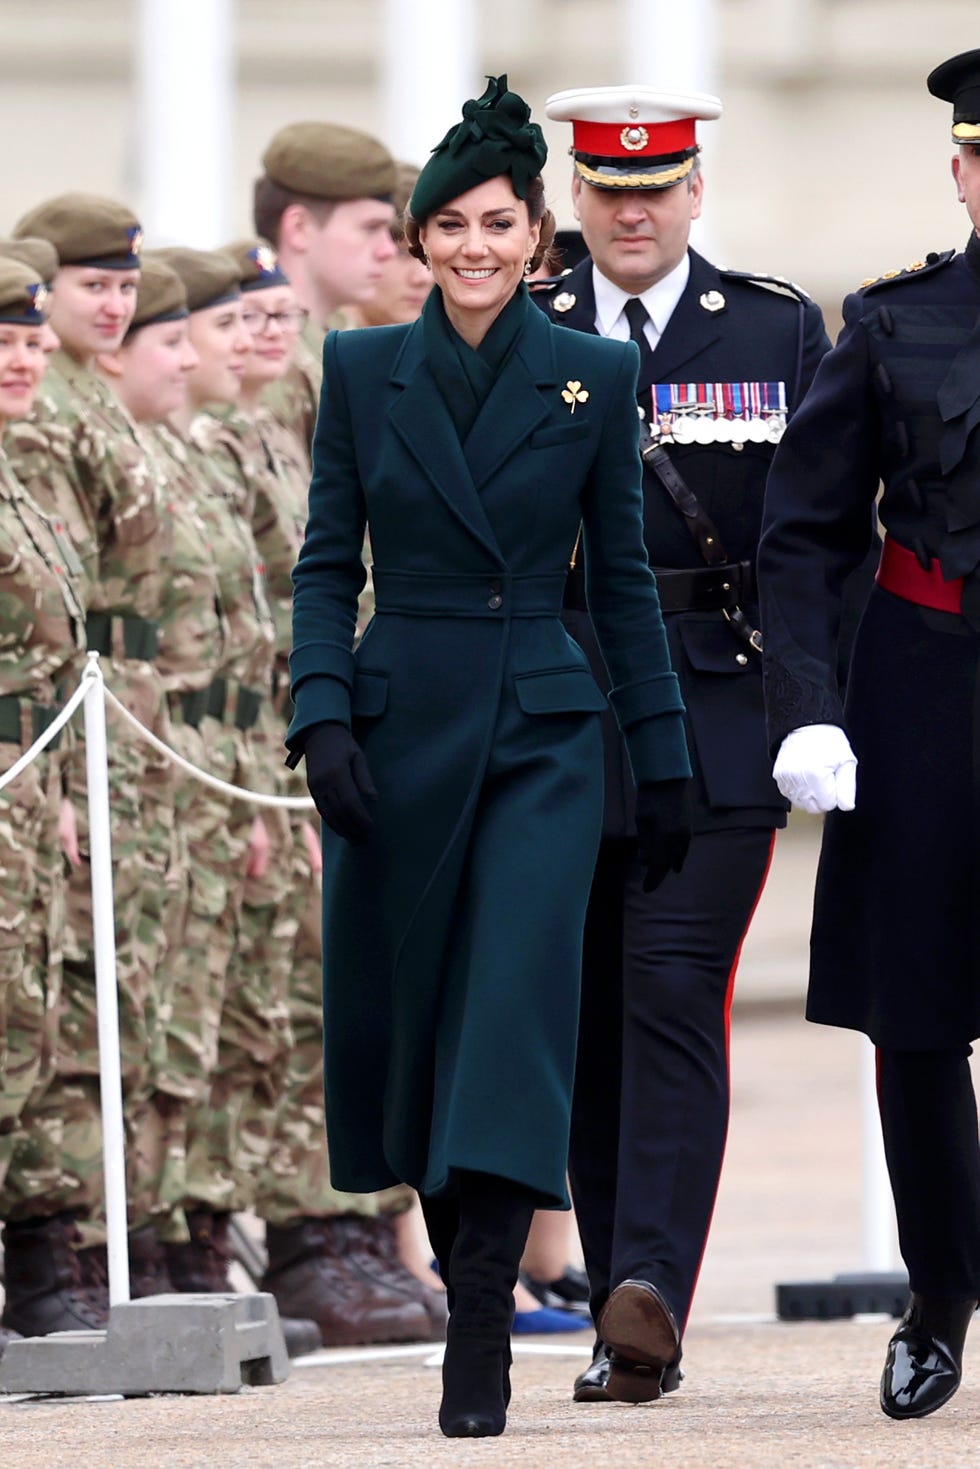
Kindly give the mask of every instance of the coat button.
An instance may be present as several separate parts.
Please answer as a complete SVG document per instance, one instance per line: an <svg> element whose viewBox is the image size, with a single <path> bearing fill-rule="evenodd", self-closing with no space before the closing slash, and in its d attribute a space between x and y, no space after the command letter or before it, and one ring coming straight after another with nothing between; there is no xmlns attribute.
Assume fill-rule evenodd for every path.
<svg viewBox="0 0 980 1469"><path fill-rule="evenodd" d="M496 593L490 597L487 605L492 610L498 610L503 604L503 597L498 593Z"/></svg>
<svg viewBox="0 0 980 1469"><path fill-rule="evenodd" d="M748 656L742 653L738 653L735 657L736 663L741 666L746 666L748 662Z"/></svg>

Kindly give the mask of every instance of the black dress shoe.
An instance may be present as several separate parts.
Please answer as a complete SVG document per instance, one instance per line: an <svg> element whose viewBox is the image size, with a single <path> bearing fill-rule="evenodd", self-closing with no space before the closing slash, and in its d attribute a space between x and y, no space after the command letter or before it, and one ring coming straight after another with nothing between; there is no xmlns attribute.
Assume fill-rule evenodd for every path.
<svg viewBox="0 0 980 1469"><path fill-rule="evenodd" d="M591 1364L575 1378L573 1390L573 1402L611 1402L615 1400L608 1391L610 1360L604 1342L597 1345ZM675 1391L680 1387L685 1375L680 1365L681 1351L663 1371L660 1384L661 1396ZM620 1370L626 1370L624 1359L620 1359Z"/></svg>
<svg viewBox="0 0 980 1469"><path fill-rule="evenodd" d="M597 1326L609 1352L610 1366L606 1389L612 1400L634 1403L654 1401L664 1393L664 1373L680 1359L680 1332L672 1310L658 1289L647 1281L627 1279L612 1292L601 1311Z"/></svg>
<svg viewBox="0 0 980 1469"><path fill-rule="evenodd" d="M959 1300L913 1293L909 1306L889 1344L880 1386L880 1404L885 1414L896 1419L923 1417L937 1410L950 1400L960 1385L963 1349L968 1325L978 1303L974 1300Z"/></svg>

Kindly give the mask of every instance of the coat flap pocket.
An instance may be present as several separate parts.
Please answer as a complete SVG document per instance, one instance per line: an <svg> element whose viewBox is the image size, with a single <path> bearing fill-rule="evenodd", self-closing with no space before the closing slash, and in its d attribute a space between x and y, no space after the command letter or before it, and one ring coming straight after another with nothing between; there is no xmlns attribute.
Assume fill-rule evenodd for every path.
<svg viewBox="0 0 980 1469"><path fill-rule="evenodd" d="M535 714L578 712L600 712L607 707L607 702L587 668L564 668L515 675L515 683L518 702L524 713Z"/></svg>
<svg viewBox="0 0 980 1469"><path fill-rule="evenodd" d="M711 619L691 620L679 619L679 632L687 659L692 668L700 672L719 674L744 674L754 671L761 672L761 657L738 637L721 615Z"/></svg>
<svg viewBox="0 0 980 1469"><path fill-rule="evenodd" d="M376 717L381 715L386 707L388 691L388 674L358 669L355 674L351 697L351 712L353 717Z"/></svg>
<svg viewBox="0 0 980 1469"><path fill-rule="evenodd" d="M590 424L584 419L579 422L570 422L547 425L539 429L531 435L529 442L531 449L553 446L558 446L587 437L590 431Z"/></svg>

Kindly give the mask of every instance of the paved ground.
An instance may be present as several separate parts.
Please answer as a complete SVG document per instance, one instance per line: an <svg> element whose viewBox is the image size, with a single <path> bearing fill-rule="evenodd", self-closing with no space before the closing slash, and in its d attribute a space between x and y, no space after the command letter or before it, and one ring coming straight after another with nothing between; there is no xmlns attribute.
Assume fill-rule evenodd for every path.
<svg viewBox="0 0 980 1469"><path fill-rule="evenodd" d="M755 1465L818 1469L921 1466L943 1469L980 1464L980 1328L967 1352L967 1383L947 1410L920 1423L892 1424L877 1409L877 1380L890 1324L880 1320L779 1325L772 1316L776 1280L820 1279L861 1266L858 1100L859 1038L806 1026L798 1017L805 967L805 909L813 853L812 832L795 832L784 842L746 962L733 1036L734 1096L732 1133L713 1234L686 1343L687 1380L679 1393L650 1407L576 1406L570 1402L570 1382L589 1354L586 1345L536 1341L518 1348L509 1428L502 1439L463 1443L443 1440L435 1425L440 1380L431 1349L405 1354L322 1353L317 1362L295 1368L287 1384L220 1399L159 1399L90 1403L0 1402L0 1464L8 1469L88 1469L145 1464L153 1469L314 1469L397 1469L443 1465L578 1469L668 1464L673 1469L750 1469Z"/></svg>

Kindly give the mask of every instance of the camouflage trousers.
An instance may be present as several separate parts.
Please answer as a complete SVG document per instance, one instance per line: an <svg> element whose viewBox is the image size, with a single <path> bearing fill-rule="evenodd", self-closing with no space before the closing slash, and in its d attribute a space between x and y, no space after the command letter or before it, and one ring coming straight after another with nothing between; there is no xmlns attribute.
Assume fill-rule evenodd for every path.
<svg viewBox="0 0 980 1469"><path fill-rule="evenodd" d="M188 1192L188 1151L205 1122L217 1060L220 1028L232 958L236 945L245 878L246 851L251 812L182 771L174 797L182 858L183 886L181 900L160 957L158 990L163 1043L153 1054L151 1072L153 1105L160 1132L158 1155L162 1160L153 1212L160 1237L173 1240L182 1238L182 1207ZM198 728L180 721L174 700L173 747L189 761L228 783L240 783L249 763L242 733L207 714Z"/></svg>
<svg viewBox="0 0 980 1469"><path fill-rule="evenodd" d="M315 813L295 813L291 822L291 881L301 899L299 928L292 956L288 1003L292 1041L272 1122L272 1145L256 1187L253 1208L265 1222L281 1226L300 1218L322 1218L350 1212L372 1217L381 1212L398 1212L411 1204L412 1190L397 1187L378 1194L354 1194L335 1191L330 1182L323 1093L322 898L320 874L314 871L304 825L311 826L319 842L319 820ZM305 794L305 782L294 776L290 794Z"/></svg>
<svg viewBox="0 0 980 1469"><path fill-rule="evenodd" d="M17 1147L9 1169L3 1198L10 1218L43 1217L66 1209L77 1213L86 1245L105 1239L102 1141L89 838L83 739L77 738L74 751L65 758L64 784L75 813L82 861L67 876L62 970L53 1075L45 1088L33 1095L22 1113L23 1148ZM152 961L141 954L143 892L150 883L165 887L173 853L172 825L165 798L155 786L146 747L110 706L107 717L116 953L130 1223L136 1228L147 1219L156 1162L147 1157L154 1147L149 1092L149 1063L154 1006ZM159 681L151 664L130 660L114 660L107 671L107 683L140 721L166 735ZM32 1178L20 1177L26 1159L31 1159Z"/></svg>
<svg viewBox="0 0 980 1469"><path fill-rule="evenodd" d="M53 1072L64 909L64 877L58 830L61 755L45 752L0 794L0 1218L8 1218L17 1198L17 1189L3 1186L16 1158L13 1174L27 1198L35 1187L46 1187L60 1178L61 1134L60 1119L52 1119L52 1130L39 1151L21 1127L21 1119L31 1099L44 1090ZM25 733L24 745L0 743L0 770L7 771L30 741Z"/></svg>
<svg viewBox="0 0 980 1469"><path fill-rule="evenodd" d="M250 1207L272 1144L273 1117L282 1089L292 1042L287 1001L293 952L299 927L301 898L292 881L290 854L292 840L288 813L272 808L239 806L250 829L257 810L271 846L265 874L245 877L217 1038L217 1056L207 1106L200 1111L188 1135L187 1170L187 1201L219 1210L242 1210ZM281 725L267 704L249 735L240 759L237 783L259 793L282 794L284 773Z"/></svg>

